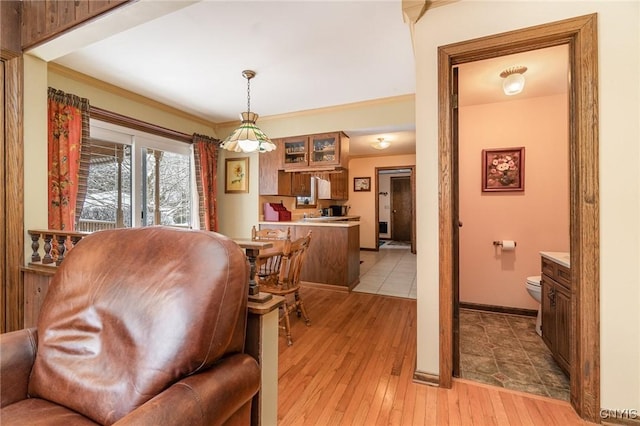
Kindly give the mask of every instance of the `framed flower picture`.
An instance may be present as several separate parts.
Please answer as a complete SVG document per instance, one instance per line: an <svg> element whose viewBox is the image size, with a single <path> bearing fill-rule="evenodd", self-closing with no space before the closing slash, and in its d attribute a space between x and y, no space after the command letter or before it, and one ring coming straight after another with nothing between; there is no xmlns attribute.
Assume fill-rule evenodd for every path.
<svg viewBox="0 0 640 426"><path fill-rule="evenodd" d="M525 147L490 149L482 150L482 191L487 192L510 191L524 191L524 163Z"/></svg>
<svg viewBox="0 0 640 426"><path fill-rule="evenodd" d="M242 158L229 158L225 159L225 193L249 193L249 157L244 157Z"/></svg>

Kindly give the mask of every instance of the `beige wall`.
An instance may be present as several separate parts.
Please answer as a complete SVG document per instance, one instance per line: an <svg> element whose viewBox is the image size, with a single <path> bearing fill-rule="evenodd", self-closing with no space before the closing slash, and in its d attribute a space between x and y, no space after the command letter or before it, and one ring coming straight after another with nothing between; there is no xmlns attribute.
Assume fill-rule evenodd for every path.
<svg viewBox="0 0 640 426"><path fill-rule="evenodd" d="M188 134L197 133L223 138L239 124L235 122L223 124L216 131L211 123L91 78L45 62L30 55L25 56L25 195L25 229L47 228L46 159L46 125L46 96L48 86L90 99L92 105ZM362 103L353 104L295 114L261 118L258 125L272 138L343 130L354 130L385 127L391 125L412 126L414 119L414 96L408 95ZM258 194L258 154L238 154L221 150L219 160L219 176L223 177L225 158L249 157L249 194L224 194L224 178L218 179L218 192L219 232L234 237L249 237L251 226L258 222L261 209ZM29 248L25 248L25 259L30 257ZM334 202L323 201L323 206ZM294 199L290 197L286 202L292 203ZM297 214L302 215L303 210L298 210Z"/></svg>
<svg viewBox="0 0 640 426"><path fill-rule="evenodd" d="M620 69L630 76L640 75L640 3L634 1L622 2L548 2L526 1L497 2L464 0L428 11L415 27L416 76L416 161L421 165L417 169L418 223L417 235L419 256L417 273L418 313L417 370L437 374L439 370L438 272L438 111L437 50L439 46L592 13L598 13L598 19L600 186L601 353L601 402L603 407L640 409L640 270L638 266L640 257L640 158L639 145L640 89L638 80L621 78Z"/></svg>
<svg viewBox="0 0 640 426"><path fill-rule="evenodd" d="M349 195L350 215L360 216L360 248L377 249L376 233L377 227L375 204L377 193L375 186L375 167L412 166L416 164L416 160L415 155L394 155L396 156L376 157L366 157L354 158L349 161ZM372 190L368 192L353 192L353 177L371 177L372 186Z"/></svg>
<svg viewBox="0 0 640 426"><path fill-rule="evenodd" d="M539 306L528 294L525 287L526 277L540 274L540 251L569 251L569 170L568 147L568 106L566 94L465 107L460 108L459 134L460 200L460 219L464 225L460 230L460 301L480 304L535 309ZM481 192L481 154L483 149L516 147L521 146L525 148L524 164L525 192ZM517 242L515 251L503 251L491 243L495 240L513 240Z"/></svg>
<svg viewBox="0 0 640 426"><path fill-rule="evenodd" d="M348 135L350 131L391 126L412 126L414 121L414 96L400 96L376 101L341 106L286 115L260 118L257 125L270 137L275 138L338 131L345 131ZM259 154L250 154L250 194L224 194L223 181L218 181L218 197L220 232L228 235L242 237L250 236L251 227L259 221L262 214L262 202L283 202L292 213L293 218L300 218L304 212L317 213L316 209L295 209L295 199L291 197L259 197L257 183ZM239 122L224 123L216 128L218 133L222 139L237 126ZM224 167L223 157L239 157L239 155L222 151L220 167ZM322 206L333 204L352 204L351 192L348 203L343 202L321 201ZM386 157L375 157L371 164L377 164L377 159ZM355 216L356 212L351 208L349 214ZM354 176L350 169L349 180ZM361 226L361 247L363 233Z"/></svg>

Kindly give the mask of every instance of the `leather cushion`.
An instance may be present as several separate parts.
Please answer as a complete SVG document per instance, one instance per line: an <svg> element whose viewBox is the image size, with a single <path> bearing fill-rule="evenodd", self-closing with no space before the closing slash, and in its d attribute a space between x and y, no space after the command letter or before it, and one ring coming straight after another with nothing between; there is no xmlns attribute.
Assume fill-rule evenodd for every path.
<svg viewBox="0 0 640 426"><path fill-rule="evenodd" d="M180 378L207 368L226 353L242 351L248 288L248 266L244 252L231 240L214 232L182 230L162 227L151 227L97 232L83 239L67 256L51 283L38 320L38 350L29 387L29 394L64 405L102 424L111 424L157 394Z"/></svg>
<svg viewBox="0 0 640 426"><path fill-rule="evenodd" d="M26 399L3 408L0 412L0 423L3 426L41 426L59 425L72 426L94 426L98 424L80 414L59 405L37 398Z"/></svg>

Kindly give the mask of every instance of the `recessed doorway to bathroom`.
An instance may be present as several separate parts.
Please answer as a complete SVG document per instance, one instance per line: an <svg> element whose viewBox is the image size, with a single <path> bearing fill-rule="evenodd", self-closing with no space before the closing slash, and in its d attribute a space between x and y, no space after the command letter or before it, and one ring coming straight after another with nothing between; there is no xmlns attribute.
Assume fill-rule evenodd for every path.
<svg viewBox="0 0 640 426"><path fill-rule="evenodd" d="M458 150L457 154L459 215L461 226L459 230L459 285L457 298L459 343L459 361L455 376L506 388L566 400L570 399L569 378L559 367L536 329L536 321L540 306L540 292L527 291L527 278L534 283L541 270L540 251L569 252L570 238L569 205L568 44L458 65ZM503 71L526 66L524 91L516 95L506 95L503 89ZM513 249L508 248L506 241L516 241Z"/></svg>

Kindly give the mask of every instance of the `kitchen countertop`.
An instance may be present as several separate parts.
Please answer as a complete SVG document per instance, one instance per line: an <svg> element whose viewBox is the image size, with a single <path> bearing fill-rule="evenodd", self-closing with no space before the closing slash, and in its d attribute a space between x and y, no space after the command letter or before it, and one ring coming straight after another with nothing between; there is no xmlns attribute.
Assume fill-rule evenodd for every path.
<svg viewBox="0 0 640 426"><path fill-rule="evenodd" d="M346 228L360 225L359 221L354 219L360 217L348 216L344 216L342 217L327 217L319 218L321 217L313 218L301 219L297 221L281 221L277 222L273 221L261 221L257 223L260 225L276 225L299 226L310 226L333 227L344 227ZM334 219L332 220L326 220L328 219Z"/></svg>
<svg viewBox="0 0 640 426"><path fill-rule="evenodd" d="M300 219L297 221L308 222L331 222L350 221L359 220L361 216L316 216L314 217L309 217Z"/></svg>
<svg viewBox="0 0 640 426"><path fill-rule="evenodd" d="M540 255L545 258L568 268L570 268L570 252L539 252Z"/></svg>

